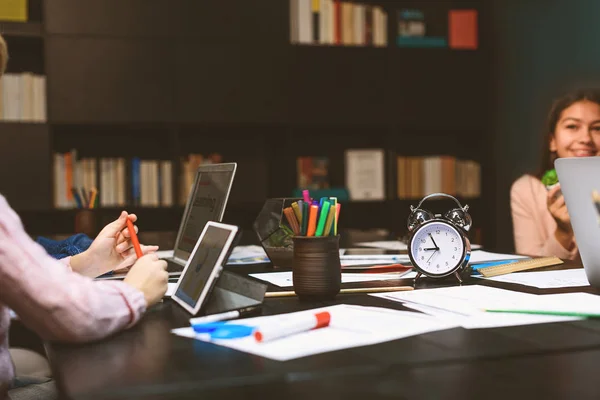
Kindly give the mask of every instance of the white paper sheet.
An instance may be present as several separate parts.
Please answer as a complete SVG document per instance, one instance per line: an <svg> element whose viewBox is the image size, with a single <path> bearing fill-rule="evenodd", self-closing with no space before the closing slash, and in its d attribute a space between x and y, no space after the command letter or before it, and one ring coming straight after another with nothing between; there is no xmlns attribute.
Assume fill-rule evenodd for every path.
<svg viewBox="0 0 600 400"><path fill-rule="evenodd" d="M177 284L178 283L172 283L170 282L169 281L167 290L164 296L165 297L170 297L174 294Z"/></svg>
<svg viewBox="0 0 600 400"><path fill-rule="evenodd" d="M490 313L483 311L487 308L512 307L533 300L537 295L523 293L485 286L473 285L471 286L459 286L431 289L425 289L408 292L400 292L373 294L370 295L402 303L408 307L459 325L467 329L486 328L521 325L556 322L573 320L577 318L556 316Z"/></svg>
<svg viewBox="0 0 600 400"><path fill-rule="evenodd" d="M404 243L397 240L395 241L384 241L364 242L356 243L357 246L368 247L388 250L403 251L407 251L407 245Z"/></svg>
<svg viewBox="0 0 600 400"><path fill-rule="evenodd" d="M398 240L392 240L390 241L382 241L364 242L356 243L357 246L374 248L387 250L398 251L408 251L408 245ZM481 246L477 244L471 244L471 249L476 250L481 248Z"/></svg>
<svg viewBox="0 0 600 400"><path fill-rule="evenodd" d="M592 314L596 316L600 316L600 296L587 293L564 293L560 294L555 294L532 296L526 300L506 307L502 303L495 306L486 307L489 309L504 310L518 310L546 312L577 313L588 314Z"/></svg>
<svg viewBox="0 0 600 400"><path fill-rule="evenodd" d="M379 343L439 330L448 329L457 326L450 322L441 321L435 318L425 315L382 308L355 306L342 304L334 306L294 313L240 320L231 323L241 323L257 327L275 325L301 314L312 314L322 311L329 311L331 315L330 326L301 333L269 342L257 343L252 336L240 339L222 340L214 340L213 343L275 360L284 361L316 354ZM172 330L173 334L205 341L211 341L208 335L195 333L191 327L186 327Z"/></svg>
<svg viewBox="0 0 600 400"><path fill-rule="evenodd" d="M509 254L493 253L481 250L471 251L471 256L469 262L470 264L497 261L507 260L522 259L526 259L530 257L519 255Z"/></svg>
<svg viewBox="0 0 600 400"><path fill-rule="evenodd" d="M172 250L164 250L162 251L157 251L156 253L157 255L160 259L171 258L174 256L174 251Z"/></svg>
<svg viewBox="0 0 600 400"><path fill-rule="evenodd" d="M541 288L579 287L589 286L589 282L583 268L578 269L574 269L551 271L523 272L518 272L494 277L486 278L480 277L483 279L487 279L501 282L512 283Z"/></svg>
<svg viewBox="0 0 600 400"><path fill-rule="evenodd" d="M342 273L342 283L364 282L386 280L391 280L410 277L412 273L410 270L406 272L390 273L378 273L374 274L366 273ZM273 284L280 287L293 287L292 271L284 271L282 272L261 273L251 274L249 275L253 277Z"/></svg>

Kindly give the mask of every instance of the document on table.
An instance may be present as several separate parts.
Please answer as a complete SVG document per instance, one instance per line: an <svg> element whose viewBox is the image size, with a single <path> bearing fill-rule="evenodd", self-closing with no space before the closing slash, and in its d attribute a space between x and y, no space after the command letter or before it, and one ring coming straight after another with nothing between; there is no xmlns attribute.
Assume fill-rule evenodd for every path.
<svg viewBox="0 0 600 400"><path fill-rule="evenodd" d="M174 251L172 250L165 250L161 251L157 251L156 254L160 259L171 258L174 256Z"/></svg>
<svg viewBox="0 0 600 400"><path fill-rule="evenodd" d="M534 313L553 313L566 315L573 314L587 315L595 317L600 317L600 296L582 292L577 293L568 293L545 295L532 296L525 301L513 305L507 306L501 304L487 307L488 310Z"/></svg>
<svg viewBox="0 0 600 400"><path fill-rule="evenodd" d="M177 283L172 283L170 282L169 281L167 290L164 296L162 297L172 297L172 296L174 293L177 286Z"/></svg>
<svg viewBox="0 0 600 400"><path fill-rule="evenodd" d="M334 306L293 313L239 320L231 323L248 325L255 327L264 327L282 324L293 319L301 314L313 314L328 310L331 316L331 321L328 327L308 331L268 342L258 343L253 336L237 339L219 339L211 340L208 335L195 333L191 327L178 328L170 331L177 335L208 342L279 361L284 361L327 352L379 343L435 331L449 329L455 327L453 323L439 320L433 317L417 313L393 310L384 308L356 306L343 304Z"/></svg>
<svg viewBox="0 0 600 400"><path fill-rule="evenodd" d="M469 259L469 264L475 264L488 262L508 260L513 260L526 259L530 257L520 255L510 254L493 253L481 250L476 250L471 252L470 261Z"/></svg>
<svg viewBox="0 0 600 400"><path fill-rule="evenodd" d="M262 246L255 245L251 245L249 246L236 246L233 250L230 256L227 261L226 265L245 265L262 263L266 263L271 262Z"/></svg>
<svg viewBox="0 0 600 400"><path fill-rule="evenodd" d="M416 274L410 270L405 272L389 273L342 273L341 283L346 283L363 282L412 278L416 276ZM276 286L283 287L293 287L292 271L284 271L282 272L258 273L248 275L258 279L269 282Z"/></svg>
<svg viewBox="0 0 600 400"><path fill-rule="evenodd" d="M344 255L340 256L340 261L342 266L369 265L381 264L379 265L403 263L406 264L410 263L410 257L406 254L369 254L365 255Z"/></svg>
<svg viewBox="0 0 600 400"><path fill-rule="evenodd" d="M583 268L572 269L552 271L524 272L519 272L487 278L481 278L495 281L518 284L540 288L582 287L590 285Z"/></svg>
<svg viewBox="0 0 600 400"><path fill-rule="evenodd" d="M500 313L489 313L484 310L488 308L510 308L532 301L537 295L523 293L477 285L470 286L459 286L431 289L425 289L408 292L399 292L375 294L370 295L402 303L405 306L459 325L467 329L486 328L544 323L566 321L577 319L573 317Z"/></svg>

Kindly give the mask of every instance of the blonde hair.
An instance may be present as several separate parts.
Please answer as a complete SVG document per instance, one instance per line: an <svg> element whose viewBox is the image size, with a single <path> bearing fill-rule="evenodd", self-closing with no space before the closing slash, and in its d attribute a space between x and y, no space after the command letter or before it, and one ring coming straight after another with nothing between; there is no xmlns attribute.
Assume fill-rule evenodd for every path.
<svg viewBox="0 0 600 400"><path fill-rule="evenodd" d="M3 75L6 69L8 58L8 51L6 43L1 34L0 36L0 77Z"/></svg>

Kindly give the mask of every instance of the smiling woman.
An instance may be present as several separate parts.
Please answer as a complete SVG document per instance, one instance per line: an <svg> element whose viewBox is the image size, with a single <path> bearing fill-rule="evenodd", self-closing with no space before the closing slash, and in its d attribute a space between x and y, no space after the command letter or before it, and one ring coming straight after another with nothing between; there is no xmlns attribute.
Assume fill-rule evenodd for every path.
<svg viewBox="0 0 600 400"><path fill-rule="evenodd" d="M587 157L600 155L600 90L585 90L567 94L555 102L549 114L548 126L543 144L541 168L536 176L526 175L518 179L513 185L511 191L511 206L514 230L515 246L518 253L534 256L556 256L562 258L575 259L578 255L578 251L564 199L560 191L560 183L550 186L543 185L541 178L554 170L554 162L557 158L568 157Z"/></svg>

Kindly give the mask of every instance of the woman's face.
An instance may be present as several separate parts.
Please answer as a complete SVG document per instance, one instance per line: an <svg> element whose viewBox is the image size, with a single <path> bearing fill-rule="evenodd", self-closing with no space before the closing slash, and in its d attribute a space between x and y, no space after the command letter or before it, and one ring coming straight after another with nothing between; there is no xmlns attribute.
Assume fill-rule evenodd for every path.
<svg viewBox="0 0 600 400"><path fill-rule="evenodd" d="M563 111L561 114L550 142L550 152L556 152L558 158L567 157L587 157L600 155L600 105L596 103L585 100L574 103Z"/></svg>

